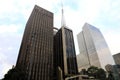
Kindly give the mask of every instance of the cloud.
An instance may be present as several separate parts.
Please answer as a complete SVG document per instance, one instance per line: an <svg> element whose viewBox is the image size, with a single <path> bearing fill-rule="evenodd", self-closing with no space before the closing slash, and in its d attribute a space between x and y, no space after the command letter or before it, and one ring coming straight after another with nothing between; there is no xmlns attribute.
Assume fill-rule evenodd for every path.
<svg viewBox="0 0 120 80"><path fill-rule="evenodd" d="M109 30L103 34L106 34L104 35L107 43L108 43L109 49L110 47L111 54L115 54L120 52L120 44L119 46L120 42L119 43L120 39L120 36L119 38L120 33L118 32L116 31L118 30L112 31L114 30ZM120 31L120 28L119 29Z"/></svg>
<svg viewBox="0 0 120 80"><path fill-rule="evenodd" d="M22 38L23 33L24 31L25 25L28 19L35 4L36 4L54 13L54 26L60 28L61 26L61 0L12 0L8 2L8 0L3 0L1 1L0 2L0 45L0 62L1 66L0 67L0 71L2 70L3 70L2 73L0 72L0 78L3 77L4 74L10 67L11 66L16 63L17 56L18 54L19 48ZM120 46L118 45L120 40L118 36L119 36L120 28L119 29L120 23L119 24L120 18L120 14L119 16L120 10L120 1L118 0L113 1L111 0L68 0L63 0L66 25L73 30L75 40L76 48L77 55L79 52L77 44L77 39L76 35L82 30L82 26L83 26L85 22L91 23L90 24L99 28L103 34L109 46L112 53L112 54L116 53L120 51ZM14 58L10 58L13 57L14 55ZM4 63L2 62L3 60L4 62Z"/></svg>
<svg viewBox="0 0 120 80"><path fill-rule="evenodd" d="M0 72L1 70L0 75L0 79L3 78L4 74L13 66L11 65L15 65L16 63L17 58L20 45L26 22L31 12L35 2L32 0L12 0L8 2L8 0L2 0L4 1L0 1ZM14 59L13 57L14 55Z"/></svg>
<svg viewBox="0 0 120 80"><path fill-rule="evenodd" d="M22 37L21 36L23 35L19 34L16 34L15 31L13 35L12 32L7 33L9 34L6 33L2 34L0 32L0 72L1 70L0 74L0 78L2 78L7 71L13 66L11 65L15 65L17 58L20 45L20 44Z"/></svg>
<svg viewBox="0 0 120 80"><path fill-rule="evenodd" d="M0 33L14 33L18 32L18 31L20 27L17 26L19 25L10 24L12 25L0 25Z"/></svg>
<svg viewBox="0 0 120 80"><path fill-rule="evenodd" d="M0 74L0 78L3 78L3 74L6 74L8 70L12 67L10 63L8 63L7 58L7 56L5 54L1 53L2 48L1 47L0 54L0 65L1 63L0 68L0 72L1 70Z"/></svg>
<svg viewBox="0 0 120 80"><path fill-rule="evenodd" d="M120 17L119 12L120 14L120 7L119 9L120 5L119 6L120 2L119 0L111 1L113 0L104 0L101 7L100 12L100 13L97 18L96 21L93 22L93 26L94 25L99 28L100 28L101 32L102 32L104 37L105 37L106 41L107 42L109 47L112 54L115 54L120 52L120 45L118 45L119 43L120 38L119 37L120 27L119 20L120 22Z"/></svg>

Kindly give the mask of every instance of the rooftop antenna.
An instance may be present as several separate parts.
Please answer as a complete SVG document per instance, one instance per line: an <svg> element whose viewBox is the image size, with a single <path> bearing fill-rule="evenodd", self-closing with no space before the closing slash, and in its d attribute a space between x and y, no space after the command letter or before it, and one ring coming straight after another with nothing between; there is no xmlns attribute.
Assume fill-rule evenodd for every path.
<svg viewBox="0 0 120 80"><path fill-rule="evenodd" d="M64 26L65 28L66 25L64 16L64 12L62 0L61 1L61 5L62 11L61 24L62 28Z"/></svg>

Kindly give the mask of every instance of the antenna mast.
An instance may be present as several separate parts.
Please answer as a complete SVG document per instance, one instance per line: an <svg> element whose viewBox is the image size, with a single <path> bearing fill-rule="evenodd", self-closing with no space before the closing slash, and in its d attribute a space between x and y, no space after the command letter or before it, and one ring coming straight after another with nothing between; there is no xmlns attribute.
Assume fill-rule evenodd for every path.
<svg viewBox="0 0 120 80"><path fill-rule="evenodd" d="M64 12L62 0L61 0L61 4L62 12L61 22L61 26L65 26L64 27L66 26L64 15Z"/></svg>

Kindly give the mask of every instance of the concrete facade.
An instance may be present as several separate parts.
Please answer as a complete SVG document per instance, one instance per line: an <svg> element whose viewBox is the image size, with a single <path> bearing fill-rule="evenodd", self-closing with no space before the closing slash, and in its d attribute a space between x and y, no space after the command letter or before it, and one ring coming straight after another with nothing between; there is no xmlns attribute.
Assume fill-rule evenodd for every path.
<svg viewBox="0 0 120 80"><path fill-rule="evenodd" d="M116 54L113 55L113 56L115 63L120 65L120 53Z"/></svg>

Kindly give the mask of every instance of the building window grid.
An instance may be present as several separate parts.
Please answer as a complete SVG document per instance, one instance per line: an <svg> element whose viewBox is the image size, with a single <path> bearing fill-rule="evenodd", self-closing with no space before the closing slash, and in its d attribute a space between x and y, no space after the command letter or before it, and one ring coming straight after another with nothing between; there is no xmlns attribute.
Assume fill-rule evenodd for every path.
<svg viewBox="0 0 120 80"><path fill-rule="evenodd" d="M39 69L40 68L42 68L39 66L41 66L40 61L40 55L42 54L41 51L41 42L39 33L38 32L39 37L38 35L38 41L39 39L38 44L38 74L37 76L39 76L37 80L41 79L40 78L40 71L41 69ZM40 27L38 27L38 29L40 32ZM41 22L40 20L39 22ZM38 24L38 26L39 26L39 25ZM39 52L40 52L40 53L39 54Z"/></svg>
<svg viewBox="0 0 120 80"><path fill-rule="evenodd" d="M76 70L75 70L74 69L74 73L78 73L76 72L77 70L77 63L76 60L77 62L76 58L75 49L71 50L73 51L73 58L74 64L73 64L75 69L76 69ZM70 35L73 43L72 44L73 49L75 47L74 44L73 34L71 33L70 34L72 35Z"/></svg>
<svg viewBox="0 0 120 80"><path fill-rule="evenodd" d="M35 54L34 56L35 52L35 47L36 43L35 45L36 38L35 31L36 28L33 28L32 37L32 42L33 46L31 47L33 47L32 54L30 55L34 55L33 58L34 61L35 59ZM32 71L36 71L33 69L35 69L35 65L32 66ZM35 20L32 21L34 21L34 25L32 25L36 27L36 23ZM34 73L35 74L34 72L32 75L31 73L32 77L34 77ZM36 15L34 19L36 19L37 18Z"/></svg>
<svg viewBox="0 0 120 80"><path fill-rule="evenodd" d="M39 41L36 41L37 40L37 38L31 38L33 40L30 43L31 43L30 46L35 48L37 48L37 45L33 44L34 41L36 41L35 43L38 44ZM34 25L33 24L35 24L36 25L38 22L37 23L34 23L35 20L31 21L32 23L30 27L32 27L31 30L35 29L35 28L33 27ZM31 52L31 54L35 54L38 55L36 49L35 49L35 52L33 52L33 49L29 51ZM49 24L47 22L42 24L48 24L43 26L47 26ZM37 67L34 67L32 66L32 68L36 68L35 71L37 70ZM38 26L35 26L36 27L36 29L39 29ZM46 43L46 45L48 44L48 45L50 45L50 43ZM52 51L49 48L48 51ZM38 32L37 35L35 37L38 36ZM30 32L30 35L31 35L31 32ZM37 57L37 56L34 56L34 57ZM34 65L34 66L37 66L37 65ZM48 57L49 58L50 55ZM51 54L49 53L49 54ZM36 13L36 12L35 12ZM41 22L41 21L40 21ZM36 31L36 30L35 31ZM47 32L48 32L48 31ZM47 38L46 38L47 39ZM40 43L39 43L40 44ZM44 44L43 44L44 45ZM47 47L47 46L46 46ZM44 52L43 52L44 53ZM42 54L42 53L41 53ZM45 56L45 55L44 55ZM36 61L35 61L36 62ZM47 66L48 67L48 66ZM46 72L46 71L45 72Z"/></svg>

